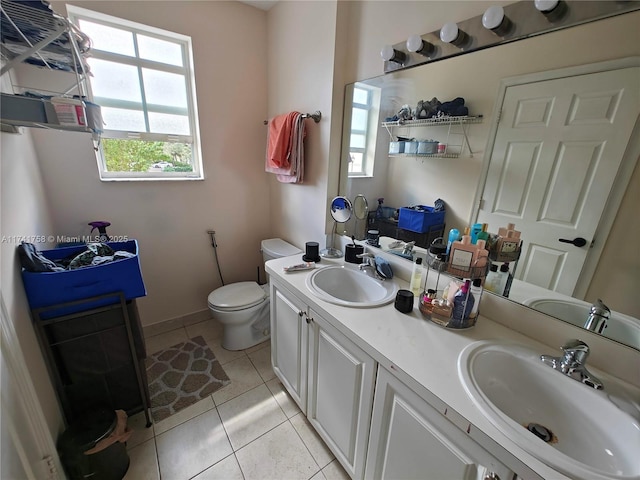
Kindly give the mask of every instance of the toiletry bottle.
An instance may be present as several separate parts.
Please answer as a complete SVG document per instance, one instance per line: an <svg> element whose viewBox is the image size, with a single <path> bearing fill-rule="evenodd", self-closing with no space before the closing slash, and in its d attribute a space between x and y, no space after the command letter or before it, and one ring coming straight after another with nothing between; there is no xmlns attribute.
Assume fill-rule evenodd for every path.
<svg viewBox="0 0 640 480"><path fill-rule="evenodd" d="M410 289L415 296L418 296L422 291L421 286L422 288L423 273L424 271L421 257L417 257L413 265L410 283Z"/></svg>
<svg viewBox="0 0 640 480"><path fill-rule="evenodd" d="M518 240L520 237L520 231L515 230L515 224L513 223L509 223L506 228L504 227L499 228L498 233L499 236L503 237L507 237L510 230L514 233L510 235Z"/></svg>
<svg viewBox="0 0 640 480"><path fill-rule="evenodd" d="M470 232L471 242L472 244L476 244L478 239L478 235L482 232L482 228L483 224L480 223L476 223L471 226Z"/></svg>
<svg viewBox="0 0 640 480"><path fill-rule="evenodd" d="M470 289L471 294L472 294L474 299L474 303L468 318L473 318L477 317L478 313L480 300L482 293L483 289L482 284L482 278L478 278L473 280Z"/></svg>
<svg viewBox="0 0 640 480"><path fill-rule="evenodd" d="M464 320L469 318L475 302L474 296L470 291L470 280L465 280L465 283L460 288L454 297L453 306L452 318L459 327L463 327Z"/></svg>
<svg viewBox="0 0 640 480"><path fill-rule="evenodd" d="M497 243L497 249L498 256L505 255L511 255L515 254L518 250L520 242L519 238L514 237L515 233L513 230L509 230L506 232L506 236L500 236Z"/></svg>
<svg viewBox="0 0 640 480"><path fill-rule="evenodd" d="M377 199L378 202L378 206L376 210L376 215L375 215L377 220L380 220L384 218L383 207L384 197L383 199L382 197Z"/></svg>
<svg viewBox="0 0 640 480"><path fill-rule="evenodd" d="M419 303L419 310L425 315L430 316L433 310L433 306L432 302L436 299L436 290L432 289L428 289L428 290L424 292L420 302Z"/></svg>
<svg viewBox="0 0 640 480"><path fill-rule="evenodd" d="M477 258L477 254L478 246L470 244L470 237L464 234L461 240L452 243L449 257L448 270L452 275L461 276L467 276L470 271L474 258Z"/></svg>
<svg viewBox="0 0 640 480"><path fill-rule="evenodd" d="M508 262L505 262L500 268L501 270L506 269L506 278L505 285L503 291L503 295L504 297L508 297L510 292L511 284L512 286L513 277L512 273L510 271Z"/></svg>
<svg viewBox="0 0 640 480"><path fill-rule="evenodd" d="M474 276L483 276L486 272L487 265L489 264L489 251L485 247L485 240L478 239L476 244L477 250L473 262L474 272L473 270Z"/></svg>
<svg viewBox="0 0 640 480"><path fill-rule="evenodd" d="M487 242L489 238L488 228L488 224L487 223L483 223L481 232L478 233L477 239L479 240L483 240Z"/></svg>
<svg viewBox="0 0 640 480"><path fill-rule="evenodd" d="M460 233L458 229L452 228L454 229L450 229L448 236L448 240L446 250L446 254L449 255L451 246L454 241L458 241L460 237Z"/></svg>
<svg viewBox="0 0 640 480"><path fill-rule="evenodd" d="M499 293L499 288L500 276L498 272L498 264L492 264L486 278L484 288L488 291L495 293Z"/></svg>
<svg viewBox="0 0 640 480"><path fill-rule="evenodd" d="M497 291L495 292L500 295L504 295L505 288L508 280L509 272L509 267L507 262L499 267L498 276L499 274L499 282L497 286Z"/></svg>

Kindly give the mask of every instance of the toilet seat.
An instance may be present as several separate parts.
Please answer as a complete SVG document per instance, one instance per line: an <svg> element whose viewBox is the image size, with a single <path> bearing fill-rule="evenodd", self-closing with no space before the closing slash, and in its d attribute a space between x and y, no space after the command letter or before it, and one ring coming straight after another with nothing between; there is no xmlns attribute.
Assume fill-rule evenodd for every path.
<svg viewBox="0 0 640 480"><path fill-rule="evenodd" d="M208 297L208 303L209 307L220 311L235 311L247 309L259 304L269 297L267 292L259 285L255 282L237 282L219 288L210 293Z"/></svg>

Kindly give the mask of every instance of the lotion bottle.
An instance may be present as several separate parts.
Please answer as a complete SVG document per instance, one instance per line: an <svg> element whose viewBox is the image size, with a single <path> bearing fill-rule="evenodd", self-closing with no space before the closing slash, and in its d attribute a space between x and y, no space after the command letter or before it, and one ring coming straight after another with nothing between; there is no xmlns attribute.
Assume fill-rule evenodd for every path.
<svg viewBox="0 0 640 480"><path fill-rule="evenodd" d="M463 324L465 319L469 318L475 302L474 296L470 291L470 280L465 280L465 283L463 284L455 295L453 303L452 319Z"/></svg>
<svg viewBox="0 0 640 480"><path fill-rule="evenodd" d="M498 274L499 274L499 282L497 286L497 293L504 296L505 288L508 280L509 272L509 267L508 263L504 263L504 264L500 266Z"/></svg>
<svg viewBox="0 0 640 480"><path fill-rule="evenodd" d="M446 249L446 254L449 255L451 246L453 242L458 241L460 237L460 233L459 230L454 228L455 229L450 229L448 236L447 248Z"/></svg>
<svg viewBox="0 0 640 480"><path fill-rule="evenodd" d="M478 235L482 232L483 224L479 223L474 223L476 224L473 224L470 230L471 244L476 244L478 239Z"/></svg>
<svg viewBox="0 0 640 480"><path fill-rule="evenodd" d="M490 267L490 271L487 275L485 283L485 289L494 293L500 293L499 288L500 276L498 272L498 265L493 263Z"/></svg>
<svg viewBox="0 0 640 480"><path fill-rule="evenodd" d="M424 271L421 257L417 257L413 265L410 283L410 289L415 296L417 296L421 293L422 289L421 289Z"/></svg>
<svg viewBox="0 0 640 480"><path fill-rule="evenodd" d="M477 317L478 313L479 305L483 289L482 284L482 278L474 279L470 287L470 291L474 299L474 303L471 310L470 315L469 313L469 318L473 318Z"/></svg>

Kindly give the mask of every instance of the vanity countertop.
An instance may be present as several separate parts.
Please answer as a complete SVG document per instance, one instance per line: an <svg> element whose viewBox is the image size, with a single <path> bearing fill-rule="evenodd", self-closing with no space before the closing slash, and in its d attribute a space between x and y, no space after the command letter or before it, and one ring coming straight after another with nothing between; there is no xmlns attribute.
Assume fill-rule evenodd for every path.
<svg viewBox="0 0 640 480"><path fill-rule="evenodd" d="M536 350L541 354L558 355L559 351L481 315L474 328L459 331L443 328L424 318L419 310L415 298L413 311L408 314L401 313L394 308L393 302L385 306L372 308L350 308L332 304L318 298L305 286L306 278L312 271L285 273L282 268L300 262L299 255L267 261L266 268L271 277L297 295L340 331L366 351L385 368L393 372L410 387L417 391L426 389L460 416L447 416L462 428L477 429L519 460L509 466L524 479L537 476L556 479L567 478L517 446L488 420L472 402L458 376L458 356L465 347L476 341L500 339L525 345ZM342 259L323 259L317 266L321 268L330 265L345 265ZM407 282L401 279L393 278L399 288L408 288ZM635 398L640 398L640 389L624 384L633 391ZM593 374L607 378L614 378L595 368ZM347 268L357 268L357 266L346 264ZM559 344L566 339L558 339Z"/></svg>

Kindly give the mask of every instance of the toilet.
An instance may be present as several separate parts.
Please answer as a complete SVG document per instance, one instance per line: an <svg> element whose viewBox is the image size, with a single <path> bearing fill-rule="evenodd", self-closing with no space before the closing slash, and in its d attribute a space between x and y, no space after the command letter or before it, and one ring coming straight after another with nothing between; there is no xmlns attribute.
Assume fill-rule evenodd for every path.
<svg viewBox="0 0 640 480"><path fill-rule="evenodd" d="M209 294L208 299L208 304L214 318L223 325L223 334L222 347L228 350L242 350L262 342L270 338L270 315L269 288L268 283L262 286L255 282L245 281L222 286ZM303 253L300 249L279 238L261 240L261 249L264 262L273 259Z"/></svg>

